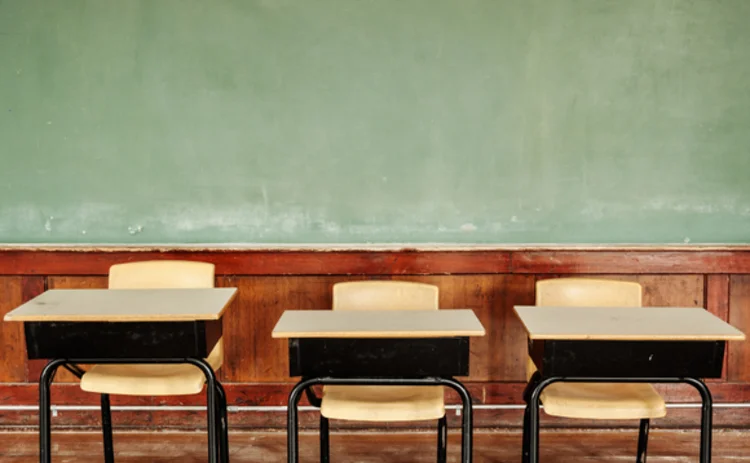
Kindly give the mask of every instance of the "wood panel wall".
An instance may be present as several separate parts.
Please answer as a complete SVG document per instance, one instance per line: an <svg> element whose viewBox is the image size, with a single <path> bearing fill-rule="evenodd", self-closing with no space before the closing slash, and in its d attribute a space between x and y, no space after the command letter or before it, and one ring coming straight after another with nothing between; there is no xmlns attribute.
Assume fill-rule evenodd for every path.
<svg viewBox="0 0 750 463"><path fill-rule="evenodd" d="M702 306L750 335L750 249L642 249L533 249L438 251L283 251L221 250L44 250L18 249L0 250L0 315L49 288L105 288L108 266L120 262L155 259L184 259L214 262L217 267L217 286L238 286L239 295L224 320L226 358L219 375L229 391L230 419L233 427L283 427L285 420L283 409L290 386L285 340L271 340L270 331L285 309L325 309L330 307L332 285L337 282L364 279L396 279L431 283L440 287L440 308L473 308L486 328L487 337L471 340L471 374L466 380L477 404L476 419L478 427L520 426L526 347L526 337L512 310L513 305L534 303L534 286L538 279L581 276L637 281L644 287L644 304L654 306ZM27 361L21 324L1 323L0 328L0 427L36 425L37 384L43 361ZM116 427L201 427L206 415L196 407L206 403L202 396L178 397L115 397L112 405L142 408L114 412ZM728 350L724 378L710 382L715 401L720 404L750 404L750 343L732 343ZM73 377L63 372L56 379L53 404L79 407L60 410L53 423L60 426L97 426L99 413L91 408L98 404L98 397L81 391ZM750 427L750 408L717 407L714 418L719 427ZM698 421L698 409L670 408L667 418L656 421L655 426L695 427ZM670 403L697 403L698 396L690 387L673 385L658 387ZM556 426L622 426L626 423L593 423L544 417L543 423ZM313 413L303 413L303 425L314 425L316 418ZM458 400L448 392L448 400L454 404ZM451 413L450 419L457 424L460 418ZM150 408L163 405L176 406L166 409ZM397 426L426 426L412 423Z"/></svg>

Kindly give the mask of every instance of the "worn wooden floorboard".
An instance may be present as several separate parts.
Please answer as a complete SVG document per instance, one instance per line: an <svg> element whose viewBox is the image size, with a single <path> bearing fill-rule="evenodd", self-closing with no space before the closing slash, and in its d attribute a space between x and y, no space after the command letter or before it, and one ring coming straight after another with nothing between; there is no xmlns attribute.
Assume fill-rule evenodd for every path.
<svg viewBox="0 0 750 463"><path fill-rule="evenodd" d="M331 440L332 461L352 463L423 463L435 461L434 435L425 433L334 433ZM542 435L542 461L547 463L600 462L634 462L636 435L633 431L607 431L601 432L579 431L545 431ZM164 463L168 462L197 463L206 461L205 436L197 433L150 433L123 432L115 434L116 462L121 463ZM286 454L286 437L284 433L243 433L231 433L230 440L231 461L235 463L256 462L283 462ZM649 462L689 463L697 461L698 433L692 432L657 430L652 433L649 449ZM99 433L53 433L53 460L57 463L88 462L100 462L102 448ZM475 463L507 463L520 461L520 434L507 432L476 432L475 437ZM750 431L727 431L714 433L714 463L750 462ZM32 433L0 433L0 463L29 463L37 461L37 436ZM301 462L315 462L318 456L317 435L304 432L301 437ZM449 443L449 462L459 462L459 436L454 432Z"/></svg>

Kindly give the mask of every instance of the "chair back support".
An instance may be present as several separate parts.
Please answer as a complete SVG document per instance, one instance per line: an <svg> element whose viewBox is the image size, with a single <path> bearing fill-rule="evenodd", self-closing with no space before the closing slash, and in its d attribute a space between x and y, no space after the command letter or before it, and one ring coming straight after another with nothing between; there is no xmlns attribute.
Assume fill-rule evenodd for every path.
<svg viewBox="0 0 750 463"><path fill-rule="evenodd" d="M543 280L536 283L536 306L544 306L565 307L570 306L587 307L640 307L642 303L642 288L640 283L599 279L573 278ZM527 363L527 381L536 372L536 367L529 356Z"/></svg>
<svg viewBox="0 0 750 463"><path fill-rule="evenodd" d="M117 264L110 267L109 276L109 289L166 289L189 288L214 288L215 264L201 262L165 260L163 261L146 261Z"/></svg>
<svg viewBox="0 0 750 463"><path fill-rule="evenodd" d="M400 281L360 281L336 283L333 287L333 310L436 310L440 307L438 301L439 291L438 286L420 283Z"/></svg>
<svg viewBox="0 0 750 463"><path fill-rule="evenodd" d="M536 285L536 306L551 306L564 307L568 306L591 307L640 307L642 303L642 289L640 283L597 279L571 278L540 280Z"/></svg>

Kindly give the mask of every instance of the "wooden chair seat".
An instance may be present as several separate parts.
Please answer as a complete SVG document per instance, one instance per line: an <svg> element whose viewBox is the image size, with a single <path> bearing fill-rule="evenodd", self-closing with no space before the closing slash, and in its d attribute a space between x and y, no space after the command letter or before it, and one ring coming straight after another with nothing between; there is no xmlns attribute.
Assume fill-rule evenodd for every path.
<svg viewBox="0 0 750 463"><path fill-rule="evenodd" d="M85 373L81 379L80 386L82 390L102 394L144 396L160 396L197 394L202 391L205 381L205 375L199 368L188 364L97 364ZM219 341L208 356L207 361L215 371L221 367L223 356L223 339Z"/></svg>
<svg viewBox="0 0 750 463"><path fill-rule="evenodd" d="M410 421L440 419L445 415L444 396L443 387L385 386L325 386L320 410L322 415L329 419L337 419L378 422L393 421Z"/></svg>
<svg viewBox="0 0 750 463"><path fill-rule="evenodd" d="M549 415L572 418L595 419L609 419L613 420L630 419L660 418L666 416L666 405L662 398L650 384L636 383L568 383L560 382L548 386L542 393L540 398L545 412Z"/></svg>

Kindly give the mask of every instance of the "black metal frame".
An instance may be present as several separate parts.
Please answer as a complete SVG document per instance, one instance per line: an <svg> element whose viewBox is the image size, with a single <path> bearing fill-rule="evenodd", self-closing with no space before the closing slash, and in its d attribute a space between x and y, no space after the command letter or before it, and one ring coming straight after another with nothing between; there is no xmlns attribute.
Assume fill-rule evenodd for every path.
<svg viewBox="0 0 750 463"><path fill-rule="evenodd" d="M455 390L460 396L462 403L462 430L461 463L472 463L472 454L473 420L471 396L463 384L452 377L397 378L373 377L341 378L330 377L303 377L294 387L290 393L288 404L287 432L288 436L288 463L298 463L298 404L304 392L313 406L320 407L320 400L312 392L311 387L318 385L341 385L362 386L366 385L401 386L446 386ZM329 420L321 415L320 437L321 449L320 461L327 463L329 459ZM444 462L446 457L447 435L447 423L445 415L438 422L438 461Z"/></svg>
<svg viewBox="0 0 750 463"><path fill-rule="evenodd" d="M41 373L39 383L39 415L40 463L51 463L51 412L50 387L57 369L61 366L80 378L85 372L76 364L190 364L199 368L206 378L208 433L208 463L229 463L227 413L226 395L211 366L202 358L94 358L58 358L49 361ZM114 455L112 435L112 426L109 394L101 394L102 427L104 444L104 458L106 463L114 463Z"/></svg>
<svg viewBox="0 0 750 463"><path fill-rule="evenodd" d="M523 431L523 447L522 462L527 463L539 463L539 424L540 396L544 389L550 385L557 382L624 383L683 383L691 385L700 393L702 402L700 448L700 463L711 463L712 417L712 397L708 388L702 380L694 377L591 377L556 376L544 377L540 372L536 372L531 379L524 393L524 399L527 405L525 409ZM649 424L648 420L641 420L639 433L638 454L638 462L645 462Z"/></svg>

